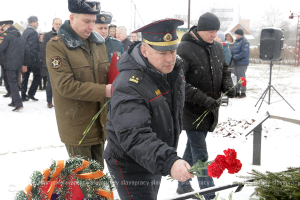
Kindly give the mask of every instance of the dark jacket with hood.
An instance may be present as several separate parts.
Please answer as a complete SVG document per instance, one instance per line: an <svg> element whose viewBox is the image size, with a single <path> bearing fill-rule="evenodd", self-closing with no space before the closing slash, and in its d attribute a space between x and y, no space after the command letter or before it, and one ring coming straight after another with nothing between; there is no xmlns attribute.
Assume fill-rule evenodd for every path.
<svg viewBox="0 0 300 200"><path fill-rule="evenodd" d="M44 65L47 69L46 58L46 46L48 42L49 40L50 42L50 39L58 35L57 34L57 33L53 27L52 29L49 33L48 31L44 36L42 44L41 53L41 58L43 61L43 67Z"/></svg>
<svg viewBox="0 0 300 200"><path fill-rule="evenodd" d="M0 45L0 53L3 53L4 57L4 59L3 63L4 69L13 70L21 70L22 66L24 62L24 56L26 45L24 40L21 36L20 32L13 26L10 26L0 37L4 38L1 40L3 41Z"/></svg>
<svg viewBox="0 0 300 200"><path fill-rule="evenodd" d="M226 91L233 86L230 70L228 72L228 65L225 60L222 45L218 42L215 41L211 44L204 41L197 33L197 27L194 26L184 34L179 45L177 53L184 61L184 70L186 81L185 105L183 115L183 124L184 130L199 130L208 131L212 132L215 128L218 122L218 115L219 109L209 113L204 119L197 129L196 129L197 123L192 123L208 109L203 106L208 96L216 100L221 97L221 93Z"/></svg>
<svg viewBox="0 0 300 200"><path fill-rule="evenodd" d="M132 42L127 38L125 38L122 42L123 47L125 51L127 50Z"/></svg>
<svg viewBox="0 0 300 200"><path fill-rule="evenodd" d="M40 67L40 57L41 59L39 44L39 38L38 34L33 26L29 25L28 25L27 29L25 29L22 35L28 47L29 53L29 61L28 66L31 67Z"/></svg>
<svg viewBox="0 0 300 200"><path fill-rule="evenodd" d="M249 64L250 50L249 52L250 45L247 39L244 36L240 37L242 38L236 39L234 43L231 51L232 55L232 57L233 61L232 61L234 66L248 66Z"/></svg>
<svg viewBox="0 0 300 200"><path fill-rule="evenodd" d="M159 175L168 175L173 164L178 158L176 150L180 133L182 130L182 112L184 101L184 91L185 83L183 71L183 61L178 57L174 68L172 72L164 75L156 70L140 52L141 42L135 42L130 47L121 57L116 66L120 72L112 86L111 108L108 114L107 131L107 146L103 156L105 159L114 158L126 163L125 173L140 172L148 172Z"/></svg>

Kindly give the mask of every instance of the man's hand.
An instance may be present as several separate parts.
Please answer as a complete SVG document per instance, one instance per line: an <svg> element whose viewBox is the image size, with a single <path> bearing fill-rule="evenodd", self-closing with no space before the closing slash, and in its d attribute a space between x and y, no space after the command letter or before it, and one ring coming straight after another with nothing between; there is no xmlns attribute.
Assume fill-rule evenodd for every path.
<svg viewBox="0 0 300 200"><path fill-rule="evenodd" d="M106 85L106 89L105 96L110 98L111 96L111 84L107 84L109 85Z"/></svg>
<svg viewBox="0 0 300 200"><path fill-rule="evenodd" d="M195 176L187 171L192 168L190 166L185 160L179 159L174 162L171 168L171 176L176 180L182 182L187 181L189 179L194 177Z"/></svg>
<svg viewBox="0 0 300 200"><path fill-rule="evenodd" d="M234 98L236 94L236 90L235 87L232 88L230 87L225 90L227 91L228 89L227 96L230 98Z"/></svg>
<svg viewBox="0 0 300 200"><path fill-rule="evenodd" d="M204 107L205 107L210 111L212 112L220 106L220 102L219 104L217 101L210 97L207 97L207 98L204 103Z"/></svg>
<svg viewBox="0 0 300 200"><path fill-rule="evenodd" d="M22 66L22 71L23 73L27 72L27 66Z"/></svg>

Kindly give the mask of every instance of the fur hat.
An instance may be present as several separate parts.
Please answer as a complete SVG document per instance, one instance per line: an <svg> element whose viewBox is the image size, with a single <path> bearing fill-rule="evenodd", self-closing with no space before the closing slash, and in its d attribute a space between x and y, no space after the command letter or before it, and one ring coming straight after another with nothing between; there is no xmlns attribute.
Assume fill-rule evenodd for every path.
<svg viewBox="0 0 300 200"><path fill-rule="evenodd" d="M30 16L28 19L28 23L30 23L38 21L38 18L35 16Z"/></svg>
<svg viewBox="0 0 300 200"><path fill-rule="evenodd" d="M244 33L242 29L243 28L240 28L238 29L233 33L243 36L244 34Z"/></svg>
<svg viewBox="0 0 300 200"><path fill-rule="evenodd" d="M112 20L112 16L113 17L111 13L109 12L101 11L100 14L97 15L97 18L95 22L97 24L110 24Z"/></svg>
<svg viewBox="0 0 300 200"><path fill-rule="evenodd" d="M68 8L71 13L86 14L99 14L100 12L100 2L96 1L88 0L68 0Z"/></svg>
<svg viewBox="0 0 300 200"><path fill-rule="evenodd" d="M220 28L220 22L218 18L215 14L208 12L199 17L197 28L197 31L204 31L215 30L219 30Z"/></svg>

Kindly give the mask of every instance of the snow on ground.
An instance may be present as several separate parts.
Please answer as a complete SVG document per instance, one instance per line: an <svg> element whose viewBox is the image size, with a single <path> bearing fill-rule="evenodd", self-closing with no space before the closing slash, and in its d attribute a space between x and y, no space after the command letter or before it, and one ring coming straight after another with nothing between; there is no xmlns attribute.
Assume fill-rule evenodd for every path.
<svg viewBox="0 0 300 200"><path fill-rule="evenodd" d="M263 124L262 150L261 165L259 166L252 165L253 145L253 138L252 134L245 138L246 130L243 129L239 123L237 126L226 126L223 122L227 122L229 117L233 121L251 122L252 119L256 120L264 116L267 111L272 115L300 120L299 112L300 108L299 102L300 96L299 90L300 86L297 82L300 75L300 68L291 66L273 66L272 83L275 88L288 102L297 111L293 111L285 101L281 101L281 98L272 88L271 93L271 102L280 101L267 106L265 101L257 114L258 106L254 107L260 97L268 85L269 79L269 65L252 65L248 67L247 76L248 87L247 94L247 98L241 99L229 99L229 105L221 106L219 121L224 129L220 128L216 129L217 133L209 133L207 137L208 150L210 159L215 158L219 154L223 154L223 149L232 148L237 151L237 156L241 161L243 166L240 172L234 175L228 174L226 170L219 179L214 179L216 186L230 184L235 181L244 181L235 175L245 175L253 169L256 169L263 172L267 170L275 172L284 170L290 166L299 166L300 156L300 149L299 144L300 140L299 125L277 119L268 118ZM22 190L29 184L31 175L35 170L41 171L50 166L52 160L56 160L69 159L66 150L58 135L54 109L47 108L45 91L38 91L35 97L40 100L37 102L30 101L24 103L24 109L20 112L16 113L11 111L13 108L6 105L10 103L10 99L2 96L5 92L4 86L0 86L0 166L1 175L0 188L1 199L12 200L17 190ZM177 183L176 181L171 182L164 178L163 179L157 199L167 199L176 195ZM253 191L252 187L245 187L240 193L233 193L233 199L240 200L249 199ZM180 138L178 153L182 157L185 148L186 140L186 135L183 131ZM220 192L220 197L227 198L230 192L237 188L232 188ZM229 128L235 128L230 132L235 132L235 139L231 136L223 137L227 135ZM193 188L199 190L195 177L192 182ZM264 100L268 102L268 95ZM114 196L118 198L117 191Z"/></svg>

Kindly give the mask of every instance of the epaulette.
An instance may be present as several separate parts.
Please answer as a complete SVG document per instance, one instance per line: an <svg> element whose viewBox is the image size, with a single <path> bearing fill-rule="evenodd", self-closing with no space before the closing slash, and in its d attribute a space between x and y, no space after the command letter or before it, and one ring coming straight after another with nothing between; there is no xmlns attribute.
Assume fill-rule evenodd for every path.
<svg viewBox="0 0 300 200"><path fill-rule="evenodd" d="M135 70L135 71L129 80L129 82L134 82L132 83L138 84L143 78L142 79L143 75L143 71L137 70Z"/></svg>
<svg viewBox="0 0 300 200"><path fill-rule="evenodd" d="M56 41L60 39L61 37L58 35L57 35L49 40L54 41Z"/></svg>

